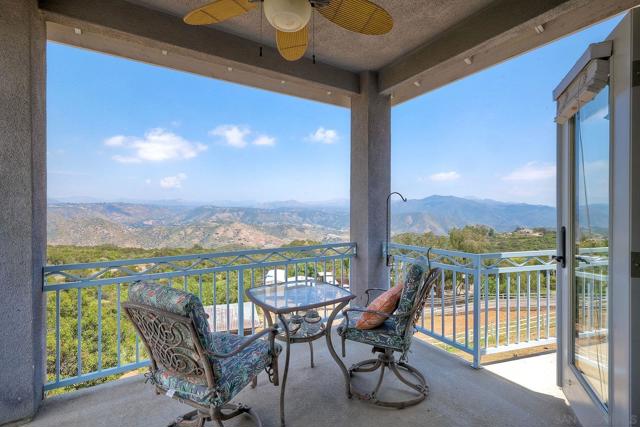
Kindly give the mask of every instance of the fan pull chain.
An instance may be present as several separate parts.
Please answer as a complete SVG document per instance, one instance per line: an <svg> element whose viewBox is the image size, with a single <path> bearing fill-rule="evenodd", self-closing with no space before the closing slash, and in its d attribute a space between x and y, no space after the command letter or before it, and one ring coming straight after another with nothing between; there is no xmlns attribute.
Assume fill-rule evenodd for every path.
<svg viewBox="0 0 640 427"><path fill-rule="evenodd" d="M259 0L260 2L260 39L259 56L263 58L263 0Z"/></svg>
<svg viewBox="0 0 640 427"><path fill-rule="evenodd" d="M313 64L316 64L315 45L315 29L316 31L315 22L315 7L313 7L312 14L312 60Z"/></svg>

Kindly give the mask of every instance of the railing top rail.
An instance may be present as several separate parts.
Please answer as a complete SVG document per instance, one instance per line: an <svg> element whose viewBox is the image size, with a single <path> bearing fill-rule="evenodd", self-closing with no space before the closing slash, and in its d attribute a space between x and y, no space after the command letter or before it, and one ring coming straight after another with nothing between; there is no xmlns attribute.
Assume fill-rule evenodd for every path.
<svg viewBox="0 0 640 427"><path fill-rule="evenodd" d="M465 258L475 258L480 255L472 253L459 251L435 248L431 248L431 254ZM430 249L427 247L401 244L397 243L389 243L389 249L406 250L413 251L422 253L426 254L426 252Z"/></svg>
<svg viewBox="0 0 640 427"><path fill-rule="evenodd" d="M75 276L67 273L63 270L59 272L54 272L49 275L60 275L71 280L64 282L49 282L45 281L44 286L45 292L66 289L71 289L122 283L128 283L143 280L149 280L168 279L194 275L200 275L233 271L238 271L256 268L265 268L281 266L284 264L293 264L305 262L314 262L315 260L330 261L343 259L352 257L353 253L344 255L328 255L306 258L293 258L288 260L257 262L249 264L226 265L213 267L165 272L156 272L146 270L142 272L131 272L124 276L102 278L104 270L92 275L85 277Z"/></svg>
<svg viewBox="0 0 640 427"><path fill-rule="evenodd" d="M489 259L500 259L545 256L551 256L555 255L557 251L554 249L540 250L522 251L500 252L477 253L465 252L461 251L432 248L431 253L435 255L441 255L464 258ZM389 246L390 249L413 251L426 254L428 247L410 245L395 243L390 243ZM592 254L594 252L599 252L603 250L603 248L588 248Z"/></svg>
<svg viewBox="0 0 640 427"><path fill-rule="evenodd" d="M526 257L547 256L551 256L555 255L557 251L554 249L549 249L547 250L518 251L507 252L503 252L483 253L479 254L481 259L495 259L518 258Z"/></svg>
<svg viewBox="0 0 640 427"><path fill-rule="evenodd" d="M217 252L171 256L118 260L107 261L88 263L84 263L53 265L48 265L42 268L44 273L53 273L65 270L76 270L115 267L143 264L161 264L184 261L197 260L208 260L212 259L233 257L241 259L246 256L277 254L289 252L296 252L300 253L309 252L316 250L336 250L336 254L348 256L354 255L351 251L356 248L356 244L351 242L304 246L286 247L267 249L257 249L234 251ZM342 252L337 252L341 248L346 249Z"/></svg>

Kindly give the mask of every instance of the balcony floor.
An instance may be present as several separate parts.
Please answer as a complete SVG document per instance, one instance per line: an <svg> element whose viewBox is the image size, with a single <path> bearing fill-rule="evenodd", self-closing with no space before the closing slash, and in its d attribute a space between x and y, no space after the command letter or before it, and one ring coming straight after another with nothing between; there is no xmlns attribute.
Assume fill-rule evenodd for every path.
<svg viewBox="0 0 640 427"><path fill-rule="evenodd" d="M316 368L310 369L308 345L298 344L293 346L287 393L286 415L288 427L397 425L428 427L449 426L570 426L573 416L560 392L553 384L555 373L554 354L546 355L491 365L487 369L473 370L465 361L416 340L409 361L426 375L430 384L431 396L421 404L401 411L376 407L357 400L347 400L343 392L343 378L322 341L315 342ZM163 396L156 396L151 385L145 385L141 375L54 397L47 400L34 420L25 425L32 427L58 426L133 427L166 426L177 416L186 412L191 408ZM279 414L278 409L279 389L267 382L266 375L261 374L257 389L246 388L234 401L240 401L253 407L259 414L265 427L278 427ZM347 364L371 357L367 347L348 342ZM246 418L240 417L224 424L228 426L252 425ZM394 383L389 383L387 390L393 390Z"/></svg>

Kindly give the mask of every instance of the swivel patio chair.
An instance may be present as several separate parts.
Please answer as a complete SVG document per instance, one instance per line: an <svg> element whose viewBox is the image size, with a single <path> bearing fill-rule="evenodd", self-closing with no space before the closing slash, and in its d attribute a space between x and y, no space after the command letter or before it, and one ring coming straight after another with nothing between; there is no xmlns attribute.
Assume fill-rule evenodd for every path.
<svg viewBox="0 0 640 427"><path fill-rule="evenodd" d="M415 330L415 325L421 314L426 301L440 273L440 269L431 269L428 260L423 258L420 262L412 264L407 271L403 289L395 312L390 314L365 308L353 307L345 309L343 323L337 328L342 340L342 357L345 357L345 341L349 340L373 346L372 352L379 353L377 358L365 360L350 366L348 378L350 394L374 404L386 407L403 408L420 403L428 396L429 390L426 379L421 372L407 363L407 357ZM390 370L401 382L417 393L416 397L405 400L390 401L378 399L378 392L381 387L386 369ZM366 393L357 389L351 380L355 373L370 373L380 370L377 383L373 391ZM373 329L360 329L356 327L357 320L365 313L382 316L385 320L381 325ZM374 291L385 291L385 289L368 289L366 293L367 297L366 306L368 306L370 293ZM393 354L397 352L401 354L398 361Z"/></svg>
<svg viewBox="0 0 640 427"><path fill-rule="evenodd" d="M260 420L250 408L241 404L230 404L230 400L251 382L255 385L255 379L263 369L267 371L270 381L278 386L277 358L281 348L274 340L277 331L272 327L249 337L242 337L228 333L211 333L201 301L195 295L166 286L152 283L138 282L130 286L128 301L123 306L127 315L134 325L146 348L151 360L150 369L146 379L156 386L156 394L165 394L196 409L175 420L170 426L191 427L203 427L207 421L214 421L218 427L223 426L222 422L244 413L253 419L257 426L261 426Z"/></svg>

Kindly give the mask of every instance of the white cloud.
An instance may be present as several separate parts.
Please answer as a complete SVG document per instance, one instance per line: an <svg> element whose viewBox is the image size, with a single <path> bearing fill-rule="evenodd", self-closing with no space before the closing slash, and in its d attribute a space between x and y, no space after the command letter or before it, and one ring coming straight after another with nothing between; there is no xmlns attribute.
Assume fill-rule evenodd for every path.
<svg viewBox="0 0 640 427"><path fill-rule="evenodd" d="M446 182L458 180L460 178L460 174L458 172L454 171L450 171L446 172L442 172L433 174L429 176L430 181L441 182Z"/></svg>
<svg viewBox="0 0 640 427"><path fill-rule="evenodd" d="M130 154L119 154L112 156L113 160L123 163L162 162L161 161L181 159L191 159L207 149L206 145L200 143L188 141L181 136L161 128L154 128L145 133L144 138L119 135L108 138L103 142L106 146L118 148L118 147L125 148Z"/></svg>
<svg viewBox="0 0 640 427"><path fill-rule="evenodd" d="M525 165L514 170L507 175L502 177L503 180L508 181L538 181L548 179L555 177L556 169L555 165L546 163L530 162Z"/></svg>
<svg viewBox="0 0 640 427"><path fill-rule="evenodd" d="M213 136L221 137L226 144L238 148L245 148L248 144L246 137L252 132L247 128L241 127L234 125L220 125L208 133Z"/></svg>
<svg viewBox="0 0 640 427"><path fill-rule="evenodd" d="M337 131L332 129L327 129L323 127L319 127L316 131L312 133L306 138L308 141L326 144L333 144L337 142L339 138Z"/></svg>
<svg viewBox="0 0 640 427"><path fill-rule="evenodd" d="M123 146L127 138L123 135L117 135L112 137L108 138L104 141L104 145L112 147L116 147Z"/></svg>
<svg viewBox="0 0 640 427"><path fill-rule="evenodd" d="M276 141L274 137L272 137L265 135L259 135L253 142L254 145L263 146L274 146Z"/></svg>
<svg viewBox="0 0 640 427"><path fill-rule="evenodd" d="M183 173L180 173L174 176L169 176L165 177L160 180L160 187L167 189L178 189L182 187L183 181L187 179L187 175Z"/></svg>
<svg viewBox="0 0 640 427"><path fill-rule="evenodd" d="M261 146L273 146L276 142L276 138L262 134L258 135L250 141L250 136L254 136L254 133L250 128L242 126L225 124L218 126L209 132L209 135L220 138L225 144L236 148L244 148L251 144Z"/></svg>
<svg viewBox="0 0 640 427"><path fill-rule="evenodd" d="M145 179L145 184L149 185L152 182L151 179Z"/></svg>

